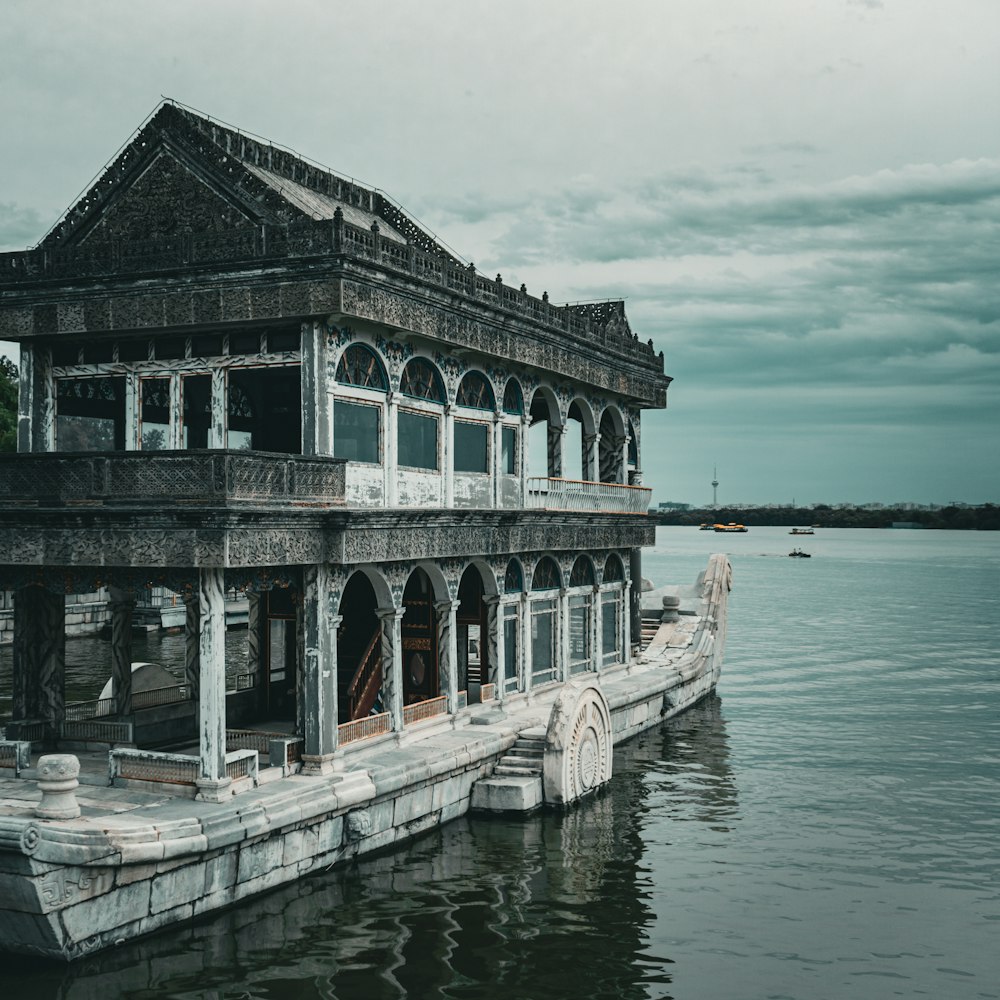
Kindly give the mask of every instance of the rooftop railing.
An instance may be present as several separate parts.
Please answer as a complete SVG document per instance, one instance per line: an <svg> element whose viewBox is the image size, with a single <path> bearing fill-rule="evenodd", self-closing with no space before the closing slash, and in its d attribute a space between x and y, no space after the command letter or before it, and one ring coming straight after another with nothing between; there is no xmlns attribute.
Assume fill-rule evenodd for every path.
<svg viewBox="0 0 1000 1000"><path fill-rule="evenodd" d="M341 253L416 277L424 282L504 310L586 341L589 347L607 350L647 366L656 357L651 343L640 342L629 329L621 302L560 306L550 303L546 293L540 300L521 289L487 277L451 259L380 234L377 224L367 230L335 216L332 220L306 220L285 225L266 225L224 233L188 234L142 241L115 240L99 247L44 247L0 255L0 288L22 288L35 282L115 277L247 263L261 264Z"/></svg>
<svg viewBox="0 0 1000 1000"><path fill-rule="evenodd" d="M528 507L537 509L599 513L647 514L652 488L612 483L596 482L544 477L530 477L528 483Z"/></svg>
<svg viewBox="0 0 1000 1000"><path fill-rule="evenodd" d="M209 451L130 452L38 453L0 456L0 500L47 501L224 500L284 501L301 500L343 503L345 476L343 459L257 452Z"/></svg>

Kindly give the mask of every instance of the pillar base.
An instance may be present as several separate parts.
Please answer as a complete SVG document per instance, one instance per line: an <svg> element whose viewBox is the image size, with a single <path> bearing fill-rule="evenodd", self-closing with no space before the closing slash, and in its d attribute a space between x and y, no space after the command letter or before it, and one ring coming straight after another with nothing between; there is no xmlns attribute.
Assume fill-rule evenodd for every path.
<svg viewBox="0 0 1000 1000"><path fill-rule="evenodd" d="M195 797L197 801L222 803L233 797L232 778L226 777L219 779L198 778L196 782L198 791Z"/></svg>
<svg viewBox="0 0 1000 1000"><path fill-rule="evenodd" d="M314 755L301 754L302 766L301 774L311 776L325 776L335 773L340 756L334 753Z"/></svg>

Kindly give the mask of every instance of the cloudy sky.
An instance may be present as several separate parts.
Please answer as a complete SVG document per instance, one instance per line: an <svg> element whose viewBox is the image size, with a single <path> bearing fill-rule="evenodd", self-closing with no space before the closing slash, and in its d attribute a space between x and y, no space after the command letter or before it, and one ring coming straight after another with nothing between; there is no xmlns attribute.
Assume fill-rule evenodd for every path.
<svg viewBox="0 0 1000 1000"><path fill-rule="evenodd" d="M165 95L384 190L477 267L561 302L624 296L633 329L666 353L670 409L643 416L643 468L656 500L710 501L713 465L718 467L720 502L1000 501L1000 4L995 0L556 0L478 2L178 0L160 3L5 0L0 29L0 249L23 249L39 239Z"/></svg>

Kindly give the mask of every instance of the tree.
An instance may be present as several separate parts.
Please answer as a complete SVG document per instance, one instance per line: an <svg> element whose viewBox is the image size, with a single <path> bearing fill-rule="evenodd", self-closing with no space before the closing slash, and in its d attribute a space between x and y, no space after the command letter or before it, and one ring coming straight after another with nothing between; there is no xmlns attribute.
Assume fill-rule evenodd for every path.
<svg viewBox="0 0 1000 1000"><path fill-rule="evenodd" d="M8 357L0 356L0 453L16 451L18 398L18 368Z"/></svg>

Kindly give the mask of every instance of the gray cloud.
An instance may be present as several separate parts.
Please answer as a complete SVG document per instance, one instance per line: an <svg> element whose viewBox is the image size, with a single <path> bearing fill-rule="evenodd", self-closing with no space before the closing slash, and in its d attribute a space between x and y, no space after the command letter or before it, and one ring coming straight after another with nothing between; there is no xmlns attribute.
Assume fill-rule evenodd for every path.
<svg viewBox="0 0 1000 1000"><path fill-rule="evenodd" d="M0 251L6 251L23 249L39 240L44 233L45 228L38 212L32 208L23 208L12 202L0 202Z"/></svg>

